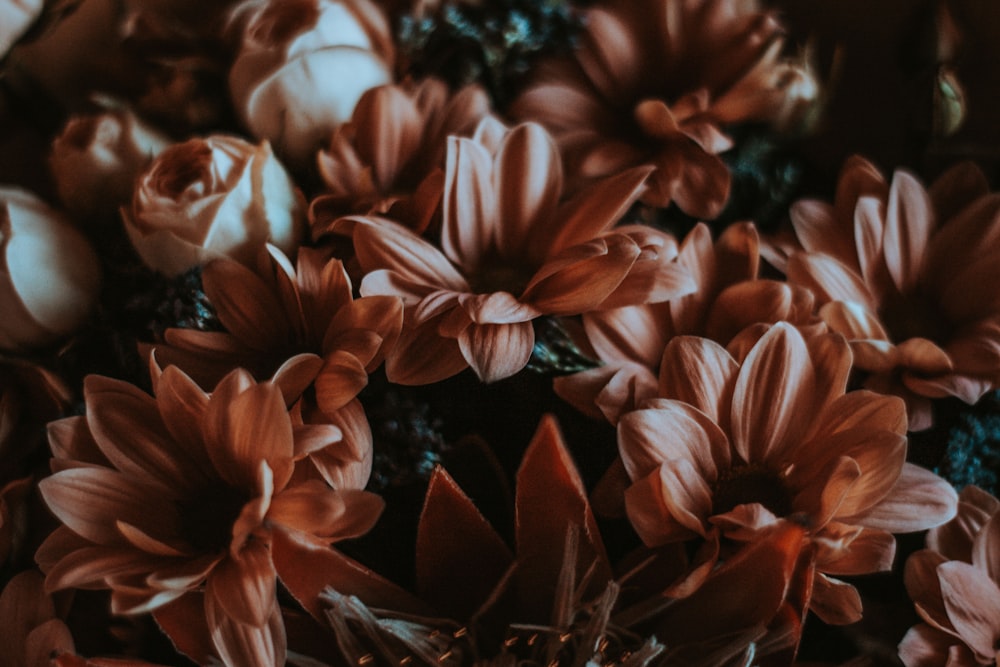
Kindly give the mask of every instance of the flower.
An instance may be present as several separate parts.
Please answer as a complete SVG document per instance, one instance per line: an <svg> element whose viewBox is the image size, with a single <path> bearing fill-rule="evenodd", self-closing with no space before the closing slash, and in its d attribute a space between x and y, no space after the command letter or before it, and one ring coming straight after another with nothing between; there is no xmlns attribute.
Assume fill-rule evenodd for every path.
<svg viewBox="0 0 1000 667"><path fill-rule="evenodd" d="M68 388L55 375L36 365L24 361L4 359L0 361L0 565L18 562L32 538L38 522L33 520L29 508L35 485L30 465L44 447L44 424L60 416L69 406L71 395Z"/></svg>
<svg viewBox="0 0 1000 667"><path fill-rule="evenodd" d="M0 347L12 350L42 346L53 342L74 332L83 324L97 301L100 284L100 269L97 258L87 239L60 214L27 190L0 185L0 309L4 314L0 327Z"/></svg>
<svg viewBox="0 0 1000 667"><path fill-rule="evenodd" d="M804 68L782 60L781 26L771 14L759 10L756 2L735 0L642 0L599 3L585 13L586 30L573 57L540 64L538 76L512 105L511 113L519 119L542 122L558 140L573 182L577 184L640 164L656 166L641 201L657 207L674 203L687 214L704 219L716 218L729 196L730 174L718 154L731 148L733 141L720 130L724 125L752 121L770 121L786 125L816 94L815 82Z"/></svg>
<svg viewBox="0 0 1000 667"><path fill-rule="evenodd" d="M40 14L43 8L43 0L3 0L0 4L0 58L4 57L10 49Z"/></svg>
<svg viewBox="0 0 1000 667"><path fill-rule="evenodd" d="M588 313L582 317L586 338L603 366L555 379L553 387L558 395L586 414L616 424L622 413L635 409L641 401L657 396L658 375L674 371L661 365L666 344L677 335L701 335L727 346L738 336L760 335L751 325L784 321L792 322L808 335L819 333L825 328L814 314L813 297L807 289L781 282L759 278L759 238L753 223L738 223L727 228L713 244L709 227L699 222L682 242L676 262L690 271L699 286L694 292L663 302Z"/></svg>
<svg viewBox="0 0 1000 667"><path fill-rule="evenodd" d="M308 166L318 148L328 140L336 126L348 120L360 96L368 89L391 81L394 51L389 24L379 7L368 0L271 0L263 2L250 0L234 8L232 20L241 24L241 42L229 75L229 86L235 108L243 123L254 136L271 141L279 153L296 167Z"/></svg>
<svg viewBox="0 0 1000 667"><path fill-rule="evenodd" d="M37 571L29 570L15 575L6 583L0 596L0 624L4 629L5 640L4 655L4 664L14 667L39 667L50 664L49 659L55 652L74 651L74 642L67 626L57 617L52 599L44 592L43 577Z"/></svg>
<svg viewBox="0 0 1000 667"><path fill-rule="evenodd" d="M324 258L320 251L303 247L298 252L295 267L278 248L270 245L260 253L257 272L225 258L209 263L201 274L205 292L226 332L211 332L169 328L164 334L164 344L154 345L158 362L178 365L205 387L211 387L234 368L246 368L257 378L306 372L302 364L285 365L299 355L319 356L310 373L295 380L301 390L315 382L319 407L331 414L351 400L367 381L367 373L375 369L393 346L402 325L402 306L399 298L388 296L353 297L351 283L340 260Z"/></svg>
<svg viewBox="0 0 1000 667"><path fill-rule="evenodd" d="M725 538L736 544L753 540L761 529L785 520L805 526L817 552L811 609L827 622L851 622L860 617L860 599L853 587L826 575L855 575L890 569L895 546L892 532L910 532L937 526L955 515L955 493L943 479L906 461L905 414L901 400L864 391L844 393L851 359L847 345L834 334L806 340L788 323L777 323L766 332L740 362L712 340L693 337L675 337L666 348L663 364L669 370L660 397L621 417L618 426L619 451L632 484L624 494L628 517L645 544L652 546L696 538L712 541Z"/></svg>
<svg viewBox="0 0 1000 667"><path fill-rule="evenodd" d="M131 199L136 179L152 160L170 145L170 140L143 122L126 107L113 107L99 113L71 117L60 134L53 142L49 165L61 203L81 219L96 217L108 217Z"/></svg>
<svg viewBox="0 0 1000 667"><path fill-rule="evenodd" d="M194 139L172 146L160 154L138 180L130 209L122 211L126 231L136 250L148 267L172 277L219 256L229 256L248 264L254 261L260 248L267 241L289 254L296 248L302 234L302 201L292 182L266 142L256 146L236 137L216 135L203 139Z"/></svg>
<svg viewBox="0 0 1000 667"><path fill-rule="evenodd" d="M386 366L390 381L405 384L425 384L447 378L470 366L483 381L490 382L514 375L528 363L535 340L531 320L542 315L564 316L637 303L665 300L694 290L689 274L673 263L677 248L673 239L648 227L611 228L637 196L649 170L638 168L604 180L576 198L560 203L563 182L557 149L541 126L527 123L505 132L489 118L472 139L448 137L440 249L394 221L373 216L355 216L338 220L334 229L351 236L360 266L366 274L361 285L362 295L385 294L402 296L405 308L403 333Z"/></svg>
<svg viewBox="0 0 1000 667"><path fill-rule="evenodd" d="M70 587L110 589L113 614L138 614L156 610L165 615L161 625L171 631L172 608L185 610L184 633L202 626L219 658L229 666L284 664L285 635L276 598L276 577L285 575L272 562L270 547L275 532L295 533L304 543L325 544L366 532L382 510L382 500L359 490L334 490L319 482L291 483L295 461L325 442L336 441L340 431L328 426L294 428L279 387L271 383L256 384L245 370L232 371L207 395L175 366L158 373L153 367L155 398L122 381L96 376L85 379L86 416L65 418L49 426L53 474L38 485L45 502L63 525L51 534L35 556L46 575L47 591ZM201 663L207 657L191 656Z"/></svg>
<svg viewBox="0 0 1000 667"><path fill-rule="evenodd" d="M965 487L959 496L958 514L952 521L929 532L927 538L927 548L911 555L905 566L905 585L916 609L924 622L910 629L899 645L899 656L906 667L929 667L951 665L994 665L1000 662L1000 552L1000 501L976 487Z"/></svg>
<svg viewBox="0 0 1000 667"><path fill-rule="evenodd" d="M816 295L820 315L831 329L844 335L851 343L855 366L866 373L865 387L902 396L907 402L911 431L931 426L931 399L953 396L971 404L1000 384L1000 303L981 289L1000 279L1000 245L995 240L1000 232L1000 195L988 194L984 175L969 163L950 170L927 191L911 173L898 169L888 186L874 166L858 157L845 164L834 205L809 200L795 203L790 214L796 235L805 251L793 252L787 262L788 281L810 288Z"/></svg>
<svg viewBox="0 0 1000 667"><path fill-rule="evenodd" d="M362 94L349 123L337 127L328 148L318 154L319 171L329 191L314 200L309 208L314 239L322 236L336 218L353 213L386 215L419 232L424 232L439 209L447 135L470 136L482 118L489 114L489 98L479 85L468 85L452 95L443 81L431 78L417 84L379 86Z"/></svg>

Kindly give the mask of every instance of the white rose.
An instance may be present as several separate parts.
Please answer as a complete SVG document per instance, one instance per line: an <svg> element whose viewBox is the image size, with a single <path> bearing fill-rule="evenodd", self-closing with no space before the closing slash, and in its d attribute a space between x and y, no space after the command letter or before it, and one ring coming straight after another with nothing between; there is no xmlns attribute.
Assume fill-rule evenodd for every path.
<svg viewBox="0 0 1000 667"><path fill-rule="evenodd" d="M94 216L108 217L131 199L137 177L155 157L171 144L169 139L141 121L128 109L120 108L89 115L72 117L53 143L49 166L61 201L68 210L82 218Z"/></svg>
<svg viewBox="0 0 1000 667"><path fill-rule="evenodd" d="M229 85L234 105L244 124L254 136L271 141L277 152L299 169L311 164L317 150L326 143L335 127L348 120L360 96L370 88L391 82L394 51L388 20L370 0L273 0L269 2L251 1L235 9L233 20L242 24L239 52L230 71Z"/></svg>
<svg viewBox="0 0 1000 667"><path fill-rule="evenodd" d="M0 347L12 350L43 346L73 332L85 321L99 295L100 271L97 257L86 238L59 213L30 192L16 187L0 186L0 313Z"/></svg>
<svg viewBox="0 0 1000 667"><path fill-rule="evenodd" d="M260 247L266 242L274 244L287 254L293 254L302 236L304 201L266 142L256 146L236 137L216 135L203 139L194 139L172 146L159 155L137 182L131 208L123 211L125 229L137 252L148 266L172 277L219 256L228 256L247 264L253 264Z"/></svg>

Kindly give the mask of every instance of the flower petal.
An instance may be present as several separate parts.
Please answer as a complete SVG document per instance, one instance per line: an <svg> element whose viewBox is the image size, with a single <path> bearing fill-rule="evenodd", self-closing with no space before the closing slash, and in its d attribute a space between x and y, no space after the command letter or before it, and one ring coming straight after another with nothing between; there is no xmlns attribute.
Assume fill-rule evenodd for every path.
<svg viewBox="0 0 1000 667"><path fill-rule="evenodd" d="M528 364L534 345L534 330L530 321L510 324L472 324L461 333L458 339L459 347L468 364L482 381L488 383L509 377L521 371Z"/></svg>
<svg viewBox="0 0 1000 667"><path fill-rule="evenodd" d="M1000 587L983 571L970 564L950 560L938 566L937 571L941 586L942 597L948 616L960 637L977 655L982 663L995 658L997 642L1000 638Z"/></svg>
<svg viewBox="0 0 1000 667"><path fill-rule="evenodd" d="M734 387L730 420L734 448L746 462L762 462L798 441L808 425L815 381L813 365L802 337L795 329L784 323L777 323L757 342L743 363Z"/></svg>

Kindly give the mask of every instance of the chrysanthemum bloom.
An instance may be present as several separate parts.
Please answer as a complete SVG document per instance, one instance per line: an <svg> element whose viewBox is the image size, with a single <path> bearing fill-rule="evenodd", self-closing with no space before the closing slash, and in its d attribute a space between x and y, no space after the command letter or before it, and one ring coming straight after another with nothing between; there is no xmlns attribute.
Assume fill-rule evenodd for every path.
<svg viewBox="0 0 1000 667"><path fill-rule="evenodd" d="M993 291L983 289L1000 281L1000 195L989 194L985 177L972 165L961 165L948 172L927 191L908 171L897 171L888 185L874 166L856 157L845 165L834 205L811 201L797 202L790 213L795 232L805 252L793 253L787 262L788 281L808 287L816 294L822 319L851 342L855 367L867 373L866 388L902 396L907 402L911 430L925 429L932 423L931 399L954 396L971 404L1000 384L1000 302Z"/></svg>
<svg viewBox="0 0 1000 667"><path fill-rule="evenodd" d="M330 415L351 401L367 382L367 374L381 363L398 336L402 323L402 304L398 298L389 296L353 298L351 283L340 260L326 258L321 251L301 247L294 267L280 250L270 245L259 254L256 272L237 262L223 259L212 262L203 270L202 281L206 294L226 332L207 332L184 329L168 329L164 334L165 344L155 346L157 360L162 364L177 364L204 388L210 388L234 368L248 368L258 380L274 377L276 382L303 389L315 383L318 407Z"/></svg>
<svg viewBox="0 0 1000 667"><path fill-rule="evenodd" d="M299 540L325 544L366 532L382 510L381 498L359 490L334 490L319 481L290 484L295 461L341 436L335 426L293 426L280 389L273 383L256 384L246 371L238 370L226 376L209 396L175 366L154 374L155 398L124 382L96 376L86 378L84 389L88 415L56 421L50 427L54 474L39 484L43 498L62 524L40 548L35 557L47 574L46 587L49 591L72 587L110 589L113 614L137 614L157 610L172 603L196 607L184 624L205 626L217 654L227 665L272 667L284 663L285 636L276 599L276 576L286 576L272 563L270 546L275 533L295 533Z"/></svg>
<svg viewBox="0 0 1000 667"><path fill-rule="evenodd" d="M385 85L367 91L358 102L350 121L335 130L328 149L318 154L319 171L329 191L313 200L310 207L310 220L314 239L323 236L337 217L354 213L385 215L419 232L426 229L440 205L447 135L471 136L479 122L490 112L489 98L480 86L471 84L451 95L443 80L426 79L416 84Z"/></svg>
<svg viewBox="0 0 1000 667"><path fill-rule="evenodd" d="M680 247L677 263L690 271L699 287L695 292L665 302L588 313L583 316L584 329L588 341L602 365L594 369L558 378L554 382L554 391L582 412L615 424L623 412L635 409L639 402L657 396L658 376L668 371L661 366L664 349L669 340L678 335L703 335L725 346L736 336L754 324L789 321L807 332L816 333L825 328L814 314L814 300L809 290L782 282L757 278L759 265L759 238L752 223L738 223L727 228L713 244L709 227L700 222L686 237Z"/></svg>
<svg viewBox="0 0 1000 667"><path fill-rule="evenodd" d="M936 475L906 462L905 409L900 399L864 391L845 393L851 353L843 340L833 334L814 338L807 343L795 328L780 322L768 330L742 359L734 358L720 345L703 338L679 337L670 342L665 351L663 396L622 417L618 426L619 451L632 484L624 494L628 517L645 544L652 546L696 538L732 544L753 540L760 529L785 519L805 526L817 552L811 609L828 622L851 622L860 616L860 599L853 587L826 575L856 575L889 569L896 544L891 533L917 531L938 525L954 516L956 497L951 487Z"/></svg>
<svg viewBox="0 0 1000 667"><path fill-rule="evenodd" d="M528 122L501 135L498 125L488 120L476 133L480 141L449 136L445 180L440 248L394 221L374 216L343 217L334 228L352 237L357 258L365 274L361 287L362 295L399 295L405 300L404 330L386 365L389 380L404 384L426 384L447 378L470 366L487 383L511 376L526 366L534 345L533 319L543 315L565 316L633 304L661 301L694 291L694 284L687 272L673 262L677 251L673 238L647 227L611 229L638 194L649 171L643 167L603 180L570 201L561 202L563 181L558 151L542 127Z"/></svg>
<svg viewBox="0 0 1000 667"><path fill-rule="evenodd" d="M686 213L706 220L718 216L729 195L730 173L718 155L733 145L721 128L731 124L750 121L790 122L816 94L816 84L806 70L782 59L781 27L772 14L760 11L754 0L618 0L599 4L585 13L586 30L573 58L542 64L536 79L513 104L511 111L520 120L535 120L547 126L559 142L575 184L641 164L656 165L643 201L656 207L675 203Z"/></svg>
<svg viewBox="0 0 1000 667"><path fill-rule="evenodd" d="M899 646L899 656L907 667L968 667L1000 664L1000 501L982 490L972 486L964 488L959 497L958 515L950 522L928 533L926 549L913 554L906 563L905 580L907 590L924 622L911 628Z"/></svg>

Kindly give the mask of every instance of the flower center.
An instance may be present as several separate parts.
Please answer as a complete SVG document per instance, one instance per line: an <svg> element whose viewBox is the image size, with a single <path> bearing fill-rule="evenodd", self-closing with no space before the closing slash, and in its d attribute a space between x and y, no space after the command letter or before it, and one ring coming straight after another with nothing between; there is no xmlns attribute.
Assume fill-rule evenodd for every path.
<svg viewBox="0 0 1000 667"><path fill-rule="evenodd" d="M912 338L926 338L938 344L947 343L951 330L951 324L934 299L916 291L916 292L887 300L879 311L880 318L885 325L896 344Z"/></svg>
<svg viewBox="0 0 1000 667"><path fill-rule="evenodd" d="M206 553L211 553L227 550L232 539L232 527L245 505L250 499L246 493L230 487L205 488L200 493L177 502L184 538L193 548Z"/></svg>
<svg viewBox="0 0 1000 667"><path fill-rule="evenodd" d="M532 269L526 265L513 263L493 257L482 260L479 266L467 276L472 292L479 294L488 294L498 292L508 292L515 296L520 296L528 284L533 273Z"/></svg>
<svg viewBox="0 0 1000 667"><path fill-rule="evenodd" d="M752 464L739 466L722 471L713 488L713 498L712 515L727 513L740 504L758 503L778 517L788 516L792 510L791 497L781 477L775 472L760 464Z"/></svg>

